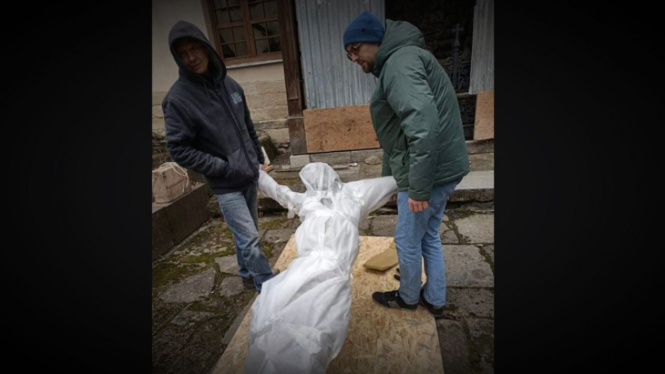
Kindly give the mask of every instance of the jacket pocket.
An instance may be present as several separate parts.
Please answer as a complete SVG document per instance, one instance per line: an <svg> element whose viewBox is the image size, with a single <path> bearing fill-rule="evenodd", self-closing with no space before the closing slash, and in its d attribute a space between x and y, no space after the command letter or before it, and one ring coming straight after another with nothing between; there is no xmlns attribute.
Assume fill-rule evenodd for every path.
<svg viewBox="0 0 665 374"><path fill-rule="evenodd" d="M249 165L245 152L242 147L240 147L230 155L229 154L227 168L228 170L227 183L225 183L227 187L233 187L241 185L247 182L255 176L251 165Z"/></svg>

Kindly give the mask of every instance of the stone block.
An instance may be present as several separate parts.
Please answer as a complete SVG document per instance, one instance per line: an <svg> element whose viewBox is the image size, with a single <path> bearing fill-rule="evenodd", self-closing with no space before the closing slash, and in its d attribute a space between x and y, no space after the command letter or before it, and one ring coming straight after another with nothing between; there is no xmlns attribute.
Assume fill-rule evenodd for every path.
<svg viewBox="0 0 665 374"><path fill-rule="evenodd" d="M167 203L173 201L189 191L191 187L188 176L187 171L174 163L165 163L158 168L152 171L152 191L155 203Z"/></svg>
<svg viewBox="0 0 665 374"><path fill-rule="evenodd" d="M481 373L494 373L494 320L476 319L470 319L468 323L471 339L471 343L474 347L478 355L478 363L480 367Z"/></svg>
<svg viewBox="0 0 665 374"><path fill-rule="evenodd" d="M472 171L464 177L450 196L449 201L454 202L483 202L492 201L494 198L494 170L486 170L484 171Z"/></svg>
<svg viewBox="0 0 665 374"><path fill-rule="evenodd" d="M162 118L152 118L152 131L157 133L163 135L165 131L164 119Z"/></svg>
<svg viewBox="0 0 665 374"><path fill-rule="evenodd" d="M236 255L227 255L229 256L219 257L214 259L215 263L219 266L221 272L234 275L238 275L238 266L237 259Z"/></svg>
<svg viewBox="0 0 665 374"><path fill-rule="evenodd" d="M456 190L450 195L449 200L451 202L488 202L494 200L494 189L493 188L489 189L478 189L460 190Z"/></svg>
<svg viewBox="0 0 665 374"><path fill-rule="evenodd" d="M479 153L477 154L472 154L468 155L471 171L489 171L494 170L494 153Z"/></svg>
<svg viewBox="0 0 665 374"><path fill-rule="evenodd" d="M164 115L163 110L161 104L157 105L153 105L152 108L152 114L153 118L164 118Z"/></svg>
<svg viewBox="0 0 665 374"><path fill-rule="evenodd" d="M362 179L381 177L382 168L381 164L374 165L366 164L360 164L359 167L360 171L359 172L359 178Z"/></svg>
<svg viewBox="0 0 665 374"><path fill-rule="evenodd" d="M448 317L456 319L477 318L494 318L494 293L492 289L488 288L465 288L449 287L447 290L447 305L454 307L447 311Z"/></svg>
<svg viewBox="0 0 665 374"><path fill-rule="evenodd" d="M287 243L288 241L295 232L295 229L272 229L267 231L263 238L265 242L276 244L281 243Z"/></svg>
<svg viewBox="0 0 665 374"><path fill-rule="evenodd" d="M310 155L304 154L306 155L291 155L290 158L290 164L291 168L301 168L308 164L310 161Z"/></svg>
<svg viewBox="0 0 665 374"><path fill-rule="evenodd" d="M245 290L242 281L241 277L226 277L222 282L220 286L220 290L219 295L222 297L231 297L241 293Z"/></svg>
<svg viewBox="0 0 665 374"><path fill-rule="evenodd" d="M288 128L283 128L279 129L268 129L263 131L269 136L272 142L276 146L281 144L290 142L289 132Z"/></svg>
<svg viewBox="0 0 665 374"><path fill-rule="evenodd" d="M474 214L455 221L459 233L467 243L477 244L478 243L489 244L494 242L494 214Z"/></svg>
<svg viewBox="0 0 665 374"><path fill-rule="evenodd" d="M441 245L444 255L447 284L450 287L494 287L494 275L489 264L487 263L477 247L469 245Z"/></svg>
<svg viewBox="0 0 665 374"><path fill-rule="evenodd" d="M467 154L472 154L487 153L494 153L494 139L488 139L486 140L470 140L466 141Z"/></svg>
<svg viewBox="0 0 665 374"><path fill-rule="evenodd" d="M490 265L493 266L494 262L494 245L486 245L480 250L488 256L491 263Z"/></svg>
<svg viewBox="0 0 665 374"><path fill-rule="evenodd" d="M371 228L372 236L382 236L393 237L396 226L397 220L397 215L386 215L384 216L376 216L372 219Z"/></svg>
<svg viewBox="0 0 665 374"><path fill-rule="evenodd" d="M370 157L375 156L380 160L384 159L383 158L383 150L379 148L380 149L373 149L363 150L351 151L350 158L350 163L361 163Z"/></svg>
<svg viewBox="0 0 665 374"><path fill-rule="evenodd" d="M326 163L330 165L347 165L351 162L350 159L350 152L330 152L328 153L314 153L310 155L311 162L319 162Z"/></svg>
<svg viewBox="0 0 665 374"><path fill-rule="evenodd" d="M494 139L494 90L490 91L482 91L477 94L476 104L476 108L473 139L476 140Z"/></svg>
<svg viewBox="0 0 665 374"><path fill-rule="evenodd" d="M154 261L174 246L174 242L166 213L165 206L161 204L152 204L152 261Z"/></svg>
<svg viewBox="0 0 665 374"><path fill-rule="evenodd" d="M194 275L185 279L179 283L172 286L159 296L163 300L168 303L190 303L201 299L209 295L214 286L215 273L214 269L208 269L207 271Z"/></svg>
<svg viewBox="0 0 665 374"><path fill-rule="evenodd" d="M202 225L209 217L209 211L206 206L209 200L205 185L197 184L192 190L174 201L166 205L165 210L173 238L174 244L178 244Z"/></svg>
<svg viewBox="0 0 665 374"><path fill-rule="evenodd" d="M258 131L262 131L270 129L275 129L288 128L288 123L286 119L275 119L277 120L255 121L254 120L254 125L256 130Z"/></svg>
<svg viewBox="0 0 665 374"><path fill-rule="evenodd" d="M469 355L469 344L464 327L460 322L445 319L436 320L443 365L445 374L465 374L473 372L470 364Z"/></svg>
<svg viewBox="0 0 665 374"><path fill-rule="evenodd" d="M459 244L459 241L454 231L450 230L448 230L443 232L441 236L441 240L443 244Z"/></svg>

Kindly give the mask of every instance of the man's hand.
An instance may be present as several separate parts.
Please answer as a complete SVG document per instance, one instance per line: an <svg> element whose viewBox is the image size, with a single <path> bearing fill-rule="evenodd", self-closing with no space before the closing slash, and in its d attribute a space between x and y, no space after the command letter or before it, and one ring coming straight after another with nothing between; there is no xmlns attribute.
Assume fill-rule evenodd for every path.
<svg viewBox="0 0 665 374"><path fill-rule="evenodd" d="M394 194L390 197L389 202L390 203L396 203L397 199L397 194Z"/></svg>
<svg viewBox="0 0 665 374"><path fill-rule="evenodd" d="M426 201L419 201L408 198L408 203L409 209L410 211L415 213L420 212L428 208L428 202Z"/></svg>
<svg viewBox="0 0 665 374"><path fill-rule="evenodd" d="M263 164L261 166L261 170L262 170L267 173L274 169L275 168L271 165Z"/></svg>

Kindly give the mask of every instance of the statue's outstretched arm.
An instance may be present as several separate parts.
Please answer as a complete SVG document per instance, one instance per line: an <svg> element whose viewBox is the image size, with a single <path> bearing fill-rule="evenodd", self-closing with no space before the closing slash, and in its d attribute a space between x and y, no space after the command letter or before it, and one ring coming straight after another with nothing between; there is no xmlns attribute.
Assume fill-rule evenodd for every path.
<svg viewBox="0 0 665 374"><path fill-rule="evenodd" d="M283 207L287 209L289 218L292 218L294 215L299 213L301 203L306 195L294 192L288 187L277 183L272 177L262 170L259 170L260 174L258 183L258 187L261 192L279 203Z"/></svg>

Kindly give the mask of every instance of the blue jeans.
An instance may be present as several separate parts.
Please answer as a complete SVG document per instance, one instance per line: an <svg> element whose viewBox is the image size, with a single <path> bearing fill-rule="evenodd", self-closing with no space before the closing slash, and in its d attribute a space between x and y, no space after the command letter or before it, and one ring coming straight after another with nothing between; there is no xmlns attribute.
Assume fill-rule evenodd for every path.
<svg viewBox="0 0 665 374"><path fill-rule="evenodd" d="M242 192L233 192L216 195L222 214L234 237L239 276L246 278L253 275L256 288L260 293L262 284L273 276L272 271L262 251L259 240L258 225L257 185L253 184Z"/></svg>
<svg viewBox="0 0 665 374"><path fill-rule="evenodd" d="M399 293L404 302L408 304L418 304L421 285L422 267L421 258L424 259L425 271L427 278L424 288L424 299L436 307L442 307L446 300L446 285L444 261L439 230L448 198L460 181L455 181L447 184L433 186L427 209L417 213L411 212L408 206L408 191L400 191L397 195L398 217L394 238L398 255L400 274L400 282Z"/></svg>

